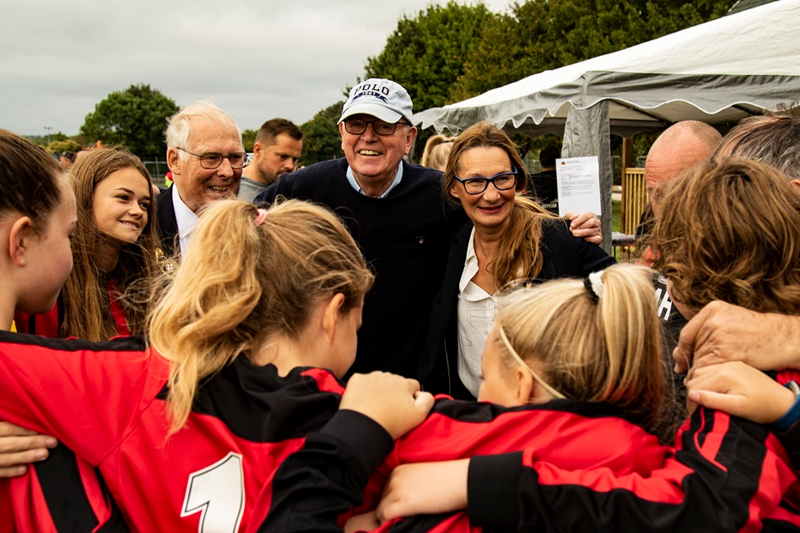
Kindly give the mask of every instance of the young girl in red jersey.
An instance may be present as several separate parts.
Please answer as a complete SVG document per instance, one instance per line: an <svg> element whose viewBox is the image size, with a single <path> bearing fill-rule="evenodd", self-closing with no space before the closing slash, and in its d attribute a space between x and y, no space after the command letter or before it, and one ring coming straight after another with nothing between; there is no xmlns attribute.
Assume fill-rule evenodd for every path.
<svg viewBox="0 0 800 533"><path fill-rule="evenodd" d="M196 229L193 245L174 279L164 291L149 318L152 346L133 336L99 343L41 338L37 336L0 334L0 418L54 435L91 466L97 466L131 529L142 531L241 531L264 519L271 500L270 479L283 458L301 445L305 435L322 427L336 411L343 389L338 379L353 363L363 298L374 279L351 236L333 213L308 203L293 200L263 211L246 202L218 201L206 208ZM424 394L414 401L415 382L387 374L362 378L354 384L356 395L363 380L400 393L392 402L421 418L427 412Z"/></svg>
<svg viewBox="0 0 800 533"><path fill-rule="evenodd" d="M0 173L3 193L0 197L0 229L2 237L2 257L0 257L4 287L0 297L0 329L10 330L15 308L31 313L45 312L51 309L72 267L72 256L70 250L70 239L76 228L75 199L65 176L54 158L32 143L6 130L0 130Z"/></svg>
<svg viewBox="0 0 800 533"><path fill-rule="evenodd" d="M9 331L15 309L31 314L44 313L53 308L60 290L72 267L70 240L76 230L76 214L75 197L65 175L53 157L29 141L5 130L0 130L0 183L4 191L0 198L0 274L5 283L0 295L0 330ZM64 531L87 532L101 526L107 531L128 531L114 513L114 509L91 467L82 468L63 446L58 446L52 437L35 435L5 422L0 422L3 445L2 462L10 466L2 475L22 476L0 481L0 531ZM30 469L25 465L35 462Z"/></svg>
<svg viewBox="0 0 800 533"><path fill-rule="evenodd" d="M74 337L95 341L105 340L120 335L143 335L147 297L132 294L146 292L156 272L155 252L157 245L155 226L155 203L151 200L152 186L148 171L137 157L125 151L102 148L86 152L72 168L69 179L76 197L78 223L72 242L73 268L64 286L57 306L44 315L32 316L17 314L16 319L18 331L53 337Z"/></svg>
<svg viewBox="0 0 800 533"><path fill-rule="evenodd" d="M23 307L14 315L18 331L52 337L74 337L97 341L121 335L143 334L148 290L156 269L154 254L156 246L155 207L151 200L151 183L149 173L140 160L128 152L101 148L85 153L72 168L68 182L71 186L70 197L75 199L78 223L72 234L72 269L54 306L46 313L28 314ZM66 471L81 472L84 485L100 485L93 478L93 468L81 461L65 446L59 445L49 453L51 457L47 462L34 465L35 472L29 473L37 479L13 481L16 500L25 503L39 498L20 498L18 485L27 482L34 486L41 486L49 508L79 507L71 496L65 501L64 496L70 494L60 486ZM77 530L78 526L74 521L64 519L70 529ZM37 513L18 510L16 515ZM54 520L59 521L62 517L55 515ZM127 292L127 298L119 297Z"/></svg>

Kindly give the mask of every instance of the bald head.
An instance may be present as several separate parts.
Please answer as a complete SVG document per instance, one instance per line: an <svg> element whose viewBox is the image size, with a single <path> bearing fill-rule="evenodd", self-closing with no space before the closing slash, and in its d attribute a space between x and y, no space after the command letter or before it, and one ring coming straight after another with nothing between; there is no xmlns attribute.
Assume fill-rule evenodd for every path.
<svg viewBox="0 0 800 533"><path fill-rule="evenodd" d="M681 121L670 127L661 134L652 146L647 156L645 167L645 176L648 194L652 203L654 214L658 216L660 210L659 203L662 192L666 184L680 176L703 160L710 158L722 138L717 130L705 123L697 121Z"/></svg>

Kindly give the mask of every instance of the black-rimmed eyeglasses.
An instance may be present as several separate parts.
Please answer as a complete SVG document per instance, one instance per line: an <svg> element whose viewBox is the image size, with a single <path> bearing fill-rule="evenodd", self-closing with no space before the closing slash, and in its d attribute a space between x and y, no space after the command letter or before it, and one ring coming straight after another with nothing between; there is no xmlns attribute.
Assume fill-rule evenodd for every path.
<svg viewBox="0 0 800 533"><path fill-rule="evenodd" d="M200 159L201 167L210 170L217 169L222 163L223 159L228 159L232 169L240 169L247 165L247 154L243 152L236 152L225 155L217 152L209 152L202 154L196 154L181 148L177 148L177 149Z"/></svg>
<svg viewBox="0 0 800 533"><path fill-rule="evenodd" d="M487 188L489 183L493 184L497 190L508 190L514 188L517 180L518 171L515 167L513 171L500 173L490 178L479 177L475 177L464 179L454 176L454 179L460 182L463 186L467 194L474 195L483 193Z"/></svg>
<svg viewBox="0 0 800 533"><path fill-rule="evenodd" d="M401 121L394 123L390 123L379 120L369 121L361 119L345 119L344 122L345 130L352 135L362 135L366 130L368 125L372 124L373 131L378 135L383 136L388 136L394 134L399 124L411 126L409 123Z"/></svg>

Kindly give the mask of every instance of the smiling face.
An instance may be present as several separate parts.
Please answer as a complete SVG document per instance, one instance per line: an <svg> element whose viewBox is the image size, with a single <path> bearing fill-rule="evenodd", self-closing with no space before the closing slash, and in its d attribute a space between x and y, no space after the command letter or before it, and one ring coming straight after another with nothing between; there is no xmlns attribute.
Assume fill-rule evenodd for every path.
<svg viewBox="0 0 800 533"><path fill-rule="evenodd" d="M394 179L403 156L408 154L416 136L418 129L406 124L403 118L394 133L387 136L380 136L376 134L371 124L359 135L350 134L346 131L344 122L339 123L339 129L342 139L342 147L349 165L358 181L363 185L368 184L374 187L384 185L388 187ZM347 119L362 119L369 122L376 120L374 116L360 114Z"/></svg>
<svg viewBox="0 0 800 533"><path fill-rule="evenodd" d="M151 189L148 179L132 166L114 171L96 185L93 196L92 207L97 228L104 235L123 244L135 243L143 231L148 221L148 211L151 201Z"/></svg>
<svg viewBox="0 0 800 533"><path fill-rule="evenodd" d="M195 213L202 207L212 201L235 197L243 168L233 169L228 158L223 159L221 165L215 169L202 168L200 158L171 147L167 154L169 166L173 174L173 180L182 201ZM193 118L187 147L180 147L200 156L212 152L227 155L244 151L237 131L233 128L222 125L215 121L202 118Z"/></svg>
<svg viewBox="0 0 800 533"><path fill-rule="evenodd" d="M467 215L476 227L480 229L490 229L507 226L514 206L515 188L500 191L491 182L483 192L475 195L467 193L462 183L454 180L449 193L460 201ZM508 155L501 147L477 147L466 150L461 154L456 172L457 176L462 179L481 177L490 178L499 174L513 171L512 164Z"/></svg>

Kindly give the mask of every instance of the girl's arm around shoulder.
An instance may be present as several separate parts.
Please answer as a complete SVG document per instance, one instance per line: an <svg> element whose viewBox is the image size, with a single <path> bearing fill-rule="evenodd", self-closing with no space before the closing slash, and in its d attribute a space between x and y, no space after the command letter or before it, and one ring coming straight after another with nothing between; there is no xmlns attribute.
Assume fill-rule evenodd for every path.
<svg viewBox="0 0 800 533"><path fill-rule="evenodd" d="M374 372L368 375L355 374L350 380L337 413L320 432L307 437L303 448L290 456L277 470L273 483L273 496L270 511L258 531L293 532L307 531L322 532L341 532L339 518L354 506L360 504L369 476L394 447L394 440L421 422L432 406L434 400L430 394L419 392L419 382L386 373Z"/></svg>
<svg viewBox="0 0 800 533"><path fill-rule="evenodd" d="M791 468L782 458L766 428L721 412L699 408L676 439L676 453L662 465L655 465L650 477L638 474L616 475L607 469L569 471L538 459L534 450L490 460L473 460L468 477L470 520L479 525L509 525L514 518L520 531L542 529L608 531L631 530L666 531L735 531L749 528L756 530L778 510L785 495L796 486L797 479ZM480 492L484 484L515 487L516 511L512 513L504 505L502 514L491 506L481 505L483 501L492 501L493 493Z"/></svg>
<svg viewBox="0 0 800 533"><path fill-rule="evenodd" d="M148 386L153 399L158 393L158 385L154 380L154 368L165 376L165 363L159 358L153 358L140 338L123 338L96 344L79 340L47 339L30 335L0 333L0 407L0 420L5 420L55 437L92 464L97 464L106 452L116 444L130 424L135 423L141 408L141 400Z"/></svg>

